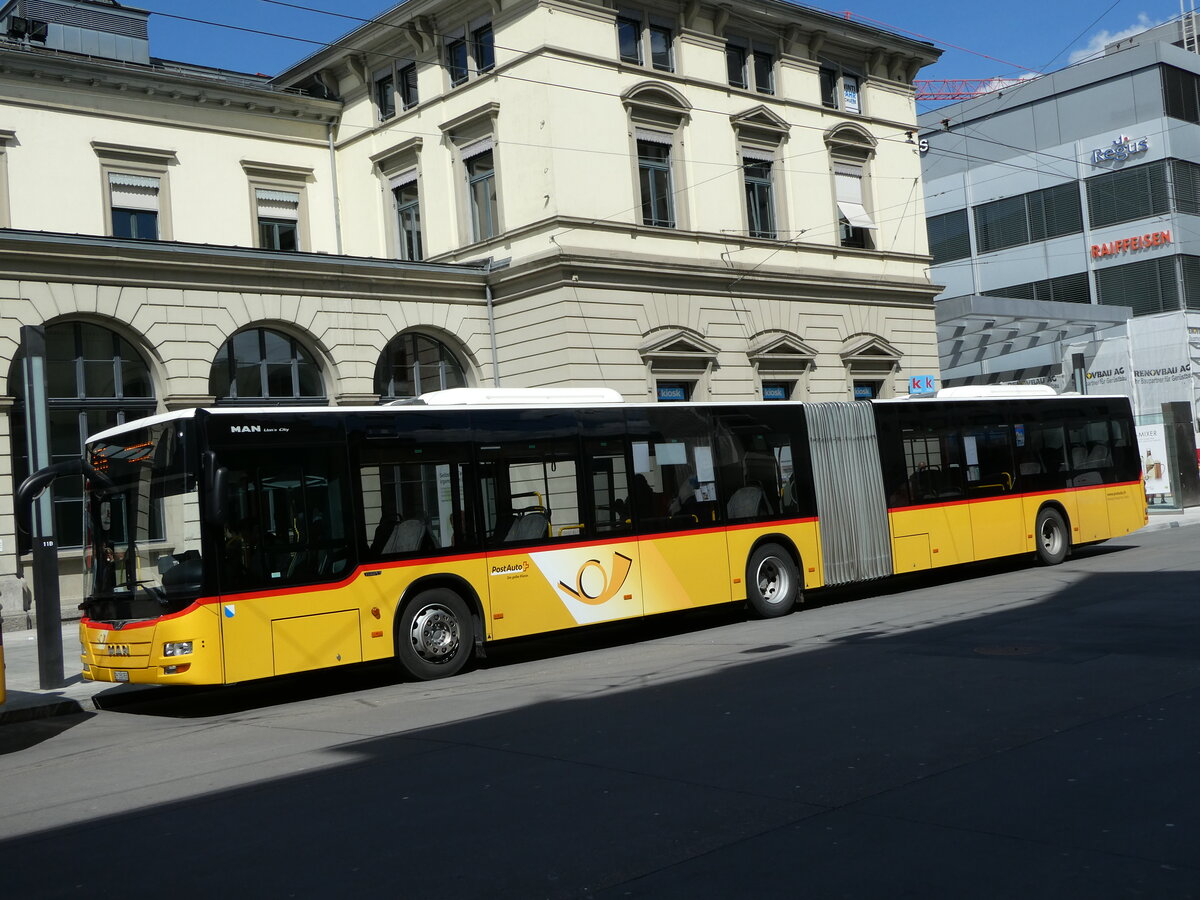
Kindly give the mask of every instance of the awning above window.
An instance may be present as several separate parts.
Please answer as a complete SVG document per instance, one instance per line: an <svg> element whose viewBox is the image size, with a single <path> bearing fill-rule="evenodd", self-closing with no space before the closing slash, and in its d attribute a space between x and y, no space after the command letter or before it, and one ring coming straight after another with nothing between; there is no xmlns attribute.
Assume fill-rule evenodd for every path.
<svg viewBox="0 0 1200 900"><path fill-rule="evenodd" d="M490 151L494 149L494 139L490 136L463 146L460 150L461 158L465 161Z"/></svg>
<svg viewBox="0 0 1200 900"><path fill-rule="evenodd" d="M673 137L672 133L656 131L639 127L635 129L635 136L636 140L670 146L673 144Z"/></svg>
<svg viewBox="0 0 1200 900"><path fill-rule="evenodd" d="M298 193L263 189L256 189L257 216L261 218L284 219L298 220L299 216L299 205L300 197Z"/></svg>
<svg viewBox="0 0 1200 900"><path fill-rule="evenodd" d="M858 166L838 163L834 166L838 209L849 224L855 227L867 229L877 229L876 225L866 210L863 201L862 183L864 170Z"/></svg>
<svg viewBox="0 0 1200 900"><path fill-rule="evenodd" d="M159 207L159 178L121 173L110 173L109 178L111 207L121 209L135 209L157 211Z"/></svg>
<svg viewBox="0 0 1200 900"><path fill-rule="evenodd" d="M408 171L392 177L389 180L389 189L394 191L414 183L418 180L418 172L415 168Z"/></svg>
<svg viewBox="0 0 1200 900"><path fill-rule="evenodd" d="M773 152L769 150L746 146L742 146L740 150L742 159L749 159L757 161L770 162L774 162L775 156Z"/></svg>

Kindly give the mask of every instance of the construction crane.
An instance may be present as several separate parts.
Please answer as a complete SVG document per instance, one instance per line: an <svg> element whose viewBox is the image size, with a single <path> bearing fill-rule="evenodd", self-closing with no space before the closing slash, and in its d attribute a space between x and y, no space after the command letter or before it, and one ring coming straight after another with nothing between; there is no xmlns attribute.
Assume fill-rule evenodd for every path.
<svg viewBox="0 0 1200 900"><path fill-rule="evenodd" d="M978 96L1007 88L1028 80L1029 75L1024 79L1017 79L998 77L979 79L914 80L917 101L950 101L971 99Z"/></svg>

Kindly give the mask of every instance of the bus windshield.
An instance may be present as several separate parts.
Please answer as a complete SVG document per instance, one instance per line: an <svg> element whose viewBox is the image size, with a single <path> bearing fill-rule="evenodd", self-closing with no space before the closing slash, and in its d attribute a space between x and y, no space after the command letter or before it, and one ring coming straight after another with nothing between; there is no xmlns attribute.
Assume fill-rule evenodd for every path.
<svg viewBox="0 0 1200 900"><path fill-rule="evenodd" d="M198 482L194 453L190 452L190 422L168 421L134 429L87 446L87 457L92 470L87 485L87 547L83 609L90 619L121 621L152 618L184 608L201 594L203 578Z"/></svg>

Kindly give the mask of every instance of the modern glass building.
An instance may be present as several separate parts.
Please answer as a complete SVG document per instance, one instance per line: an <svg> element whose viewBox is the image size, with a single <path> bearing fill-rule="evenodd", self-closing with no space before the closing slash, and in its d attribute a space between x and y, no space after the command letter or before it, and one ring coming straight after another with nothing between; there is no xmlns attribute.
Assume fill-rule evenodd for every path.
<svg viewBox="0 0 1200 900"><path fill-rule="evenodd" d="M1107 46L1104 56L923 114L919 119L933 281L945 286L936 303L943 384L1044 381L1065 389L1129 393L1145 422L1160 416L1162 403L1187 401L1194 421L1200 396L1200 89L1200 63L1193 24L1185 18Z"/></svg>

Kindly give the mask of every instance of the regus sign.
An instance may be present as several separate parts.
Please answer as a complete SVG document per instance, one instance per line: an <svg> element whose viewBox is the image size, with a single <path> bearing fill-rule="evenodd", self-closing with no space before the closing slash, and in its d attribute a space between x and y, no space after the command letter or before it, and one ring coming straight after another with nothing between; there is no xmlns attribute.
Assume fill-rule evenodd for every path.
<svg viewBox="0 0 1200 900"><path fill-rule="evenodd" d="M1091 163L1099 163L1105 161L1123 161L1136 154L1146 152L1149 146L1148 137L1137 140L1121 135L1107 148L1093 150L1091 154Z"/></svg>

